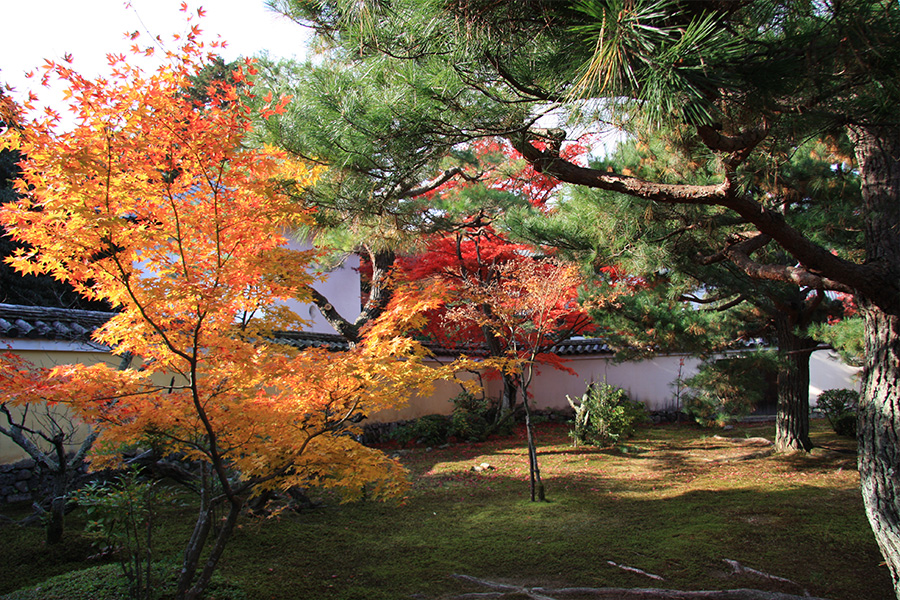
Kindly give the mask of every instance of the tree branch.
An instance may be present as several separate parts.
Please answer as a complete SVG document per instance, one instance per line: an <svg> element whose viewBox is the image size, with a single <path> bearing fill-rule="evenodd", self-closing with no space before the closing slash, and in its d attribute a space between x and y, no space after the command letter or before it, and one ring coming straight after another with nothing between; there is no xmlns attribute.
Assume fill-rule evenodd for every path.
<svg viewBox="0 0 900 600"><path fill-rule="evenodd" d="M759 238L765 236L758 236L746 241L732 245L724 250L726 257L739 268L752 278L759 279L794 283L801 287L805 287L838 291L852 294L854 289L841 282L832 280L814 273L805 268L781 265L763 264L753 260L749 255L755 245L759 245Z"/></svg>
<svg viewBox="0 0 900 600"><path fill-rule="evenodd" d="M666 203L716 205L724 205L734 194L733 184L727 180L721 184L705 185L685 185L657 183L637 178L580 166L561 158L558 153L538 149L530 142L531 133L520 132L508 137L512 145L539 172L555 177L563 182L616 192Z"/></svg>
<svg viewBox="0 0 900 600"><path fill-rule="evenodd" d="M551 175L566 183L617 192L666 204L678 204L720 206L732 210L776 242L806 268L766 266L751 261L748 254L738 247L730 257L749 275L759 278L794 283L849 293L869 287L872 280L882 279L883 264L879 263L857 264L840 258L811 240L787 222L782 214L766 208L748 196L740 194L732 178L733 173L727 171L724 183L709 185L664 184L580 166L565 160L551 150L540 150L531 143L532 134L521 131L509 137L511 144L532 164L536 171Z"/></svg>
<svg viewBox="0 0 900 600"><path fill-rule="evenodd" d="M404 198L415 197L433 191L454 177L458 175L467 181L471 182L478 181L483 173L473 176L468 175L459 167L455 167L448 170L441 176L434 181L425 185L417 187L411 187L401 190L399 197Z"/></svg>

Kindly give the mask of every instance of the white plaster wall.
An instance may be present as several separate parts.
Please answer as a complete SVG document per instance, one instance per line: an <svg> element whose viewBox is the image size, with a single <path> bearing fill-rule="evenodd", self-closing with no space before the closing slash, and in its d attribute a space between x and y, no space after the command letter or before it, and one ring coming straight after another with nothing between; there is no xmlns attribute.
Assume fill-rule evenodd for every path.
<svg viewBox="0 0 900 600"><path fill-rule="evenodd" d="M616 363L609 358L599 357L573 357L564 364L575 371L575 375L546 367L542 368L531 386L531 392L538 408L551 408L560 409L569 407L566 397L579 398L591 382L604 382L625 389L633 400L644 402L650 410L671 410L675 408L673 384L678 377L686 378L696 373L699 359L674 354L638 362Z"/></svg>
<svg viewBox="0 0 900 600"><path fill-rule="evenodd" d="M814 407L821 392L830 389L836 389L845 388L859 391L862 368L850 366L844 363L836 352L828 350L821 350L812 354L810 362L810 405Z"/></svg>
<svg viewBox="0 0 900 600"><path fill-rule="evenodd" d="M583 394L588 383L605 381L610 384L625 389L632 399L645 403L649 410L673 410L679 408L675 399L675 381L680 377L685 380L695 374L701 361L693 356L669 355L637 362L616 363L609 359L601 357L574 357L565 364L577 373L574 375L546 367L542 369L531 386L532 395L538 408L564 408L568 406L566 395L576 398ZM849 366L842 362L837 354L831 351L822 350L814 353L810 360L810 404L815 407L815 401L823 390L838 388L859 389L859 368Z"/></svg>
<svg viewBox="0 0 900 600"><path fill-rule="evenodd" d="M357 318L361 311L361 293L359 269L359 256L349 253L339 266L324 274L324 278L312 286L330 301L341 316L351 322ZM311 322L304 330L310 332L332 334L336 333L334 329L327 321L313 304L290 301L285 303L300 317ZM309 243L298 241L293 241L288 245L293 250L308 250L312 247Z"/></svg>

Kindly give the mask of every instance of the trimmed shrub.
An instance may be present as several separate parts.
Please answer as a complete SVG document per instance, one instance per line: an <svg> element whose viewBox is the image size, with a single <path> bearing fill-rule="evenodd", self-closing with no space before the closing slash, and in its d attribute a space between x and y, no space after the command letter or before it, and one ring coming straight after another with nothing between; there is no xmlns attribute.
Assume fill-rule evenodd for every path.
<svg viewBox="0 0 900 600"><path fill-rule="evenodd" d="M591 383L588 387L585 394L577 401L567 396L567 400L575 412L574 429L570 434L576 445L580 444L600 446L608 446L632 435L637 424L647 420L647 413L643 404L633 402L624 390L604 382L600 384Z"/></svg>
<svg viewBox="0 0 900 600"><path fill-rule="evenodd" d="M839 436L856 437L857 411L859 400L859 392L849 389L830 389L822 392L819 396L817 402L818 409L823 412L834 430Z"/></svg>

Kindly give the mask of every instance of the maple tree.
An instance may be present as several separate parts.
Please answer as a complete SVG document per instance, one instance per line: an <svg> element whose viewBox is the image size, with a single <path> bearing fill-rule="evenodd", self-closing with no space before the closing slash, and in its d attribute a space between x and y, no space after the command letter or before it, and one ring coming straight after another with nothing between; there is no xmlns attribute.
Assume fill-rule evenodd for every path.
<svg viewBox="0 0 900 600"><path fill-rule="evenodd" d="M504 354L505 362L501 367L507 375L512 375L521 388L528 447L531 500L545 501L545 490L540 474L528 396L528 388L533 378L538 361L549 362L560 368L555 356L547 354L553 344L584 328L590 322L578 302L577 291L582 282L577 266L548 259L528 258L523 260L509 261L496 266L496 275L490 282L468 279L462 280L462 301L452 305L446 319L451 322L473 323L487 331L492 336L507 342Z"/></svg>
<svg viewBox="0 0 900 600"><path fill-rule="evenodd" d="M534 171L509 145L498 139L484 139L473 143L468 148L471 163L481 172L478 177L452 179L420 198L438 229L420 240L421 250L398 258L398 277L406 281L431 281L441 289L441 305L429 314L428 325L423 332L429 340L443 346L469 351L478 346L486 347L488 356L503 357L516 354L515 345L548 349L561 340L584 332L591 322L587 315L578 305L570 305L555 314L555 327L543 329L539 338L524 339L523 329L497 330L480 321L485 317L491 318L492 304L478 301L482 292L502 283L503 279L515 271L512 265L517 263L530 264L541 250L529 245L511 241L506 222L527 207L539 212L547 212L559 182ZM518 376L504 372L502 397L494 413L493 431L514 415L517 403ZM448 314L456 308L475 302L481 317L447 319ZM561 369L565 368L558 356L542 351L538 355L539 362ZM584 146L574 144L567 150L573 158L584 152ZM569 292L574 295L579 283L569 281L573 286Z"/></svg>
<svg viewBox="0 0 900 600"><path fill-rule="evenodd" d="M5 423L0 425L0 433L10 439L32 459L48 489L45 497L40 497L42 490L32 489L34 513L20 522L26 524L37 518L45 518L47 544L56 544L62 542L69 495L77 484L77 480L86 464L87 454L99 433L95 430L83 431L82 424L56 402L45 402L49 381L54 378L49 369L36 367L24 359L10 352L4 352L0 357L3 368L0 374L0 387L4 392L0 407ZM16 399L22 397L28 398L28 402L20 406ZM126 356L120 364L124 369L130 361ZM64 382L56 380L57 384L72 385L68 379Z"/></svg>
<svg viewBox="0 0 900 600"><path fill-rule="evenodd" d="M534 171L508 144L493 138L471 143L472 163L481 169L480 177L453 179L424 195L432 220L442 228L424 239L422 251L398 258L398 278L408 282L425 282L441 302L427 314L427 326L421 331L429 341L464 352L488 350L486 364L495 367L503 382L503 394L492 411L493 421L488 431L497 430L523 408L528 441L532 499L545 500L535 448L528 389L538 364L565 370L564 360L549 351L558 342L587 331L592 322L578 302L578 289L583 283L575 266L549 259L536 247L511 241L505 222L526 206L538 211L548 211L559 182ZM585 149L575 143L568 151L574 160Z"/></svg>
<svg viewBox="0 0 900 600"><path fill-rule="evenodd" d="M3 403L12 406L37 402L65 406L96 431L92 465L115 464L124 448L143 446L199 464L198 517L184 553L175 597L196 598L203 593L248 498L264 490L314 485L345 490L347 497L394 498L406 489L403 468L379 451L362 446L351 434L359 415L401 402L451 371L424 365L425 349L397 332L416 326L427 302L406 296L401 308L387 311L352 352L334 353L318 348L301 351L276 341L276 332L303 324L278 301L310 298L309 252L289 251L285 233L309 222L310 216L286 191L311 185L319 170L271 148L250 148L245 141L255 115L244 100L251 92L252 60L232 72L233 81L247 85L239 95L230 83L215 79L203 101L184 93L212 58L190 17L190 32L176 39L177 50L167 51L161 66L149 74L122 56L110 56L110 77L88 80L67 64L47 63L43 78L64 81L75 123L71 130L59 131L60 115L51 110L4 132L0 146L22 152L19 200L0 207L0 219L14 239L29 244L8 261L23 273L48 273L92 299L107 300L119 313L93 335L118 354L139 358L139 368L116 370L104 365L61 365L36 378L26 368L9 368ZM289 98L262 98L260 119L279 113ZM133 62L154 50L135 45Z"/></svg>

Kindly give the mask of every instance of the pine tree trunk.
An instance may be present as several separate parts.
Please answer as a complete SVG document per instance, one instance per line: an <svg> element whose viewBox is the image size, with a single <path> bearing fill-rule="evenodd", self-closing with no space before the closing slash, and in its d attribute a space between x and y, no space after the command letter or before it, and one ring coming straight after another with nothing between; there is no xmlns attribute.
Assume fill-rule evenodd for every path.
<svg viewBox="0 0 900 600"><path fill-rule="evenodd" d="M863 375L862 392L858 418L859 470L866 513L883 556L890 571L896 595L900 598L900 474L900 127L854 127L850 129L862 180L862 194L866 219L866 262L881 265L880 271L857 297L866 325L866 365Z"/></svg>
<svg viewBox="0 0 900 600"><path fill-rule="evenodd" d="M890 570L896 594L900 600L900 316L887 314L873 307L865 307L864 312L866 323L866 348L867 364L864 373L858 421L858 438L859 448L858 463L863 497L867 516L882 554Z"/></svg>
<svg viewBox="0 0 900 600"><path fill-rule="evenodd" d="M813 447L809 435L809 411L810 355L816 344L814 340L798 336L794 331L795 323L788 315L780 314L775 317L778 347L783 355L782 362L777 375L777 407L775 448L777 452L808 452Z"/></svg>

